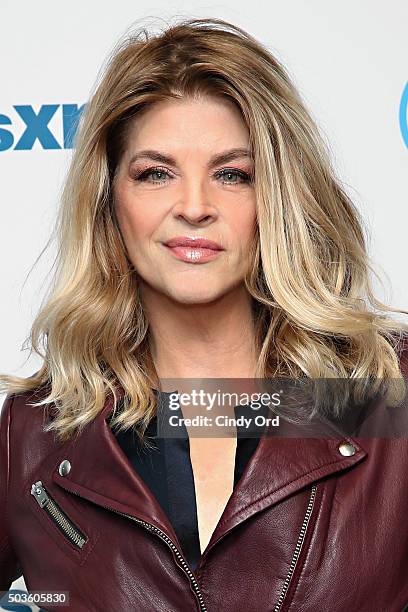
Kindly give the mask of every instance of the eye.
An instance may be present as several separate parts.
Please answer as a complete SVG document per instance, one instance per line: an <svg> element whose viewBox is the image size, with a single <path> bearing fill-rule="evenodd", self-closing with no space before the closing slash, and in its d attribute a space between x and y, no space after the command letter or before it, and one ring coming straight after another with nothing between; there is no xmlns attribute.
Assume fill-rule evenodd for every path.
<svg viewBox="0 0 408 612"><path fill-rule="evenodd" d="M159 167L155 167L153 168L149 168L145 170L141 173L135 177L137 181L144 182L149 182L159 184L166 182L162 177L168 177L170 176L167 170L163 168ZM153 175L159 176L159 180L148 180L148 178Z"/></svg>
<svg viewBox="0 0 408 612"><path fill-rule="evenodd" d="M237 169L231 168L230 169L226 168L221 170L214 175L217 179L221 177L223 179L221 182L226 185L233 185L243 183L251 183L253 178L252 175ZM154 184L161 184L165 183L170 174L164 167L152 167L143 171L135 177L135 180L142 182L148 182ZM157 180L153 178L155 176L159 178Z"/></svg>
<svg viewBox="0 0 408 612"><path fill-rule="evenodd" d="M231 168L231 169L226 168L216 173L215 177L219 178L219 177L233 178L234 180L226 180L228 181L223 180L222 183L231 185L240 184L240 182L246 183L250 183L252 180L252 176L249 174L240 170ZM240 181L235 180L240 179Z"/></svg>

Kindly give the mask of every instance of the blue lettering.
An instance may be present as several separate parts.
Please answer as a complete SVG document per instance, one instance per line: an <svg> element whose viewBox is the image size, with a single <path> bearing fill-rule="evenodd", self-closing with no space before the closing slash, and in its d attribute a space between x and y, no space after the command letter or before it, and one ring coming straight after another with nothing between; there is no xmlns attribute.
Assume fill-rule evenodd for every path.
<svg viewBox="0 0 408 612"><path fill-rule="evenodd" d="M42 105L37 116L32 107L28 105L15 105L14 108L23 120L27 127L20 139L15 146L15 150L31 150L36 139L38 139L44 149L61 149L61 147L48 128L48 123L54 115L59 105Z"/></svg>
<svg viewBox="0 0 408 612"><path fill-rule="evenodd" d="M87 104L83 104L80 108L75 104L65 104L62 106L63 112L63 131L64 147L65 149L72 148L76 134L77 129L80 117Z"/></svg>
<svg viewBox="0 0 408 612"><path fill-rule="evenodd" d="M11 148L14 142L14 138L11 132L5 129L0 129L0 151L4 151ZM0 114L0 125L11 125L11 120L5 115Z"/></svg>

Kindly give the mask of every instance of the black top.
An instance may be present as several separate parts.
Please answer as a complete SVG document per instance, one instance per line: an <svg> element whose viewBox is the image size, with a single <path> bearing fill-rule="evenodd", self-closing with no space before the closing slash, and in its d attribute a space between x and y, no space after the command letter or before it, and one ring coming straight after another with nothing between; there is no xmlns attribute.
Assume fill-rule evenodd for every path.
<svg viewBox="0 0 408 612"><path fill-rule="evenodd" d="M198 528L196 500L194 478L190 456L190 448L188 432L184 424L179 427L181 437L170 437L165 434L166 428L161 424L168 421L160 420L160 436L157 435L157 416L153 416L145 433L154 448L142 448L135 432L131 429L115 433L118 443L134 468L154 495L170 521L178 537L184 556L192 569L196 568L201 555ZM237 425L237 446L235 459L234 482L235 487L258 444L263 428L253 425L248 429ZM157 414L161 420L166 414L166 400L169 394L165 392L160 392L158 398ZM248 406L239 405L234 408L236 417L243 415L248 416ZM171 412L172 415L182 416L180 409ZM256 414L265 414L265 407L258 410ZM249 430L253 435L247 438Z"/></svg>

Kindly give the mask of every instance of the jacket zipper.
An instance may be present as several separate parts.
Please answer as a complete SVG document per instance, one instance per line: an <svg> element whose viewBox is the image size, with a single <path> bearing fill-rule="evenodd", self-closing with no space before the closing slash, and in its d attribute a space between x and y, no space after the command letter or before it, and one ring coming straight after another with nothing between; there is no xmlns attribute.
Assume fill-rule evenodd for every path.
<svg viewBox="0 0 408 612"><path fill-rule="evenodd" d="M278 612L282 607L285 598L301 551L314 505L316 495L317 485L312 485L311 491L307 508L296 544L294 553L292 557L288 573L284 581L283 587L274 608L274 612Z"/></svg>
<svg viewBox="0 0 408 612"><path fill-rule="evenodd" d="M87 538L71 520L67 516L62 510L55 500L48 494L41 480L40 480L31 485L31 493L36 500L40 507L44 509L49 515L53 521L66 536L77 548L82 549L87 540Z"/></svg>
<svg viewBox="0 0 408 612"><path fill-rule="evenodd" d="M42 481L38 481L32 485L31 493L41 507L45 509L53 520L75 545L82 548L87 539L85 535L72 522L65 514L56 502L46 491ZM208 612L196 578L181 554L170 538L161 530L155 526L143 520L104 505L105 508L118 514L126 517L140 524L147 529L155 533L173 550L181 564L182 568L188 576L196 594L201 612ZM308 504L291 561L288 573L284 581L283 587L276 604L274 608L274 612L279 612L281 609L302 548L310 518L314 505L317 489L317 485L313 485L311 491ZM80 497L79 493L70 492Z"/></svg>
<svg viewBox="0 0 408 612"><path fill-rule="evenodd" d="M171 539L161 530L155 526L141 519L138 519L129 514L123 513L111 508L105 507L108 509L119 514L135 521L156 534L174 551L182 566L189 578L196 594L199 604L201 612L207 612L207 608L205 604L197 581L193 573L185 560Z"/></svg>
<svg viewBox="0 0 408 612"><path fill-rule="evenodd" d="M136 518L131 515L124 513L105 505L99 504L105 508L120 515L124 516L140 524L147 529L155 533L173 550L180 562L183 569L187 575L193 587L198 600L201 612L208 612L196 578L185 560L171 539L161 530L155 526L141 519ZM41 481L39 481L32 485L31 493L35 496L40 506L48 510L53 518L57 516L59 525L61 520L70 536L74 538L74 530L77 535L84 537L82 533L75 527L71 524L69 524L65 516L50 495L46 493ZM57 513L60 512L64 521L54 512L57 507ZM70 492L79 497L83 497L79 494L71 491Z"/></svg>

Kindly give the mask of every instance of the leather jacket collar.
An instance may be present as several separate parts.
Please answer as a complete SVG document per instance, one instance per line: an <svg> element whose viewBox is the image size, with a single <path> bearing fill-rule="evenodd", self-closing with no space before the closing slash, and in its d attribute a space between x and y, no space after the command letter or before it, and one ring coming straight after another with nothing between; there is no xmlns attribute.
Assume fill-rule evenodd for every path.
<svg viewBox="0 0 408 612"><path fill-rule="evenodd" d="M208 545L206 551L230 529L254 514L311 484L318 479L349 468L363 460L368 454L354 438L337 433L330 424L334 437L282 437L282 430L276 435L262 437L241 478L234 489ZM113 398L109 395L103 408L97 417L78 435L61 445L44 460L40 472L49 475L49 479L66 490L101 506L120 513L124 513L146 522L161 530L179 546L173 527L153 494L135 471L120 447L108 423L108 419L113 409ZM338 446L347 442L354 453L348 456L341 454ZM123 390L119 387L119 398L123 398Z"/></svg>

